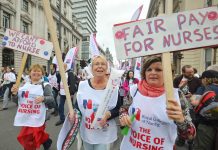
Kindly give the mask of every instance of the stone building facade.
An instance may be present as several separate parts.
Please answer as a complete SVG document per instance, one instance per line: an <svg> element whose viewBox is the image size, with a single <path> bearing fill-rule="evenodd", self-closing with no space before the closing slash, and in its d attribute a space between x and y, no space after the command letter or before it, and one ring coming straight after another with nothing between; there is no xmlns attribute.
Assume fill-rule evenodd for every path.
<svg viewBox="0 0 218 150"><path fill-rule="evenodd" d="M186 51L172 53L172 61L173 67L175 71L175 74L181 74L181 70L182 66L187 65L191 65L197 69L200 74L209 66L214 64L218 64L218 56L217 47L210 47L208 48L204 48ZM172 0L173 4L173 11L174 13L184 11L207 7L218 4L218 0L199 0L194 2L189 0ZM147 18L156 17L154 16L163 15L166 11L166 9L169 5L166 0L151 0L147 16Z"/></svg>
<svg viewBox="0 0 218 150"><path fill-rule="evenodd" d="M6 28L12 29L43 38L50 41L50 34L48 28L47 21L43 11L43 7L42 0L1 0L0 5L0 40L4 35ZM57 26L56 26L62 52L66 52L68 48L76 46L81 50L82 32L82 28L80 23L77 23L76 18L72 12L72 0L50 0L53 16ZM17 72L20 66L22 57L22 53L18 51L4 48L1 45L0 52L0 66L4 66L8 65L14 67ZM47 61L37 57L29 55L26 63L26 67L28 67L32 64L36 64L37 63L42 65L47 71L52 60Z"/></svg>

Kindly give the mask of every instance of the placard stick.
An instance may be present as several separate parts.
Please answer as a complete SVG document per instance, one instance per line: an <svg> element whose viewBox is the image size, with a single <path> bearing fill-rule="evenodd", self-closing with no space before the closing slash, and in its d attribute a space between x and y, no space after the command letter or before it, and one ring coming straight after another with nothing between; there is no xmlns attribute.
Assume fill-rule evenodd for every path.
<svg viewBox="0 0 218 150"><path fill-rule="evenodd" d="M18 88L19 87L21 78L23 73L27 58L28 54L27 53L23 53L22 61L21 64L18 74L17 79L15 84Z"/></svg>
<svg viewBox="0 0 218 150"><path fill-rule="evenodd" d="M69 90L67 83L67 80L65 75L65 71L63 67L64 66L61 54L61 52L58 41L56 30L55 26L56 26L54 22L52 13L49 0L43 0L43 5L44 11L46 16L49 29L51 36L52 44L53 42L55 52L59 67L59 69L61 77L63 83L66 96L67 103L68 105L68 109L71 114L73 114L74 113L72 105L71 98Z"/></svg>
<svg viewBox="0 0 218 150"><path fill-rule="evenodd" d="M174 99L173 81L172 75L171 60L170 53L168 52L164 53L162 53L162 62L163 70L164 82L165 92L166 90L167 106L171 105L168 102L169 99ZM165 5L166 11L165 13L168 14L172 13L173 5L173 0L168 0L164 1L167 3Z"/></svg>

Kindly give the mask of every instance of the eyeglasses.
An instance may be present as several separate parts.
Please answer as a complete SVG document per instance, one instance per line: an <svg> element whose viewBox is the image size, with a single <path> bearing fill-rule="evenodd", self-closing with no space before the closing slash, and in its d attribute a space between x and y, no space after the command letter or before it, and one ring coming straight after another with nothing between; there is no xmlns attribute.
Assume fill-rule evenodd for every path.
<svg viewBox="0 0 218 150"><path fill-rule="evenodd" d="M101 66L105 67L107 65L104 63L97 63L99 62L95 63L92 65L97 66L99 66L97 67Z"/></svg>

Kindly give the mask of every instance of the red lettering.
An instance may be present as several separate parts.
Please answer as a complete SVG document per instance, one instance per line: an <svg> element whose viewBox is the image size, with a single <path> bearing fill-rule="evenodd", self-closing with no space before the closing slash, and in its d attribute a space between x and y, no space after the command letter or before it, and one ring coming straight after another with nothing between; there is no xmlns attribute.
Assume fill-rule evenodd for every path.
<svg viewBox="0 0 218 150"><path fill-rule="evenodd" d="M164 20L162 19L156 19L158 20L154 20L154 22L155 32L157 33L160 31L158 30L166 31L166 29L161 26L164 24Z"/></svg>
<svg viewBox="0 0 218 150"><path fill-rule="evenodd" d="M124 44L124 46L125 52L127 57L128 55L128 51L130 51L132 49L127 47L130 43L131 45L131 42L128 42Z"/></svg>
<svg viewBox="0 0 218 150"><path fill-rule="evenodd" d="M182 14L179 14L177 17L177 22L180 30L182 30L182 23L183 25L186 21L186 16Z"/></svg>
<svg viewBox="0 0 218 150"><path fill-rule="evenodd" d="M189 25L192 25L192 22L194 22L199 25L199 23L195 16L192 14L190 14Z"/></svg>
<svg viewBox="0 0 218 150"><path fill-rule="evenodd" d="M203 29L206 40L209 40L213 38L211 37L207 36L212 33L208 32L210 31L206 31L211 28L207 27Z"/></svg>
<svg viewBox="0 0 218 150"><path fill-rule="evenodd" d="M192 42L191 38L190 40L191 34L192 33L188 31L184 31L183 34L184 42L186 45L187 41Z"/></svg>
<svg viewBox="0 0 218 150"><path fill-rule="evenodd" d="M201 25L203 25L208 15L208 13L207 11L205 15L200 12L199 11L199 15L203 18L202 19Z"/></svg>
<svg viewBox="0 0 218 150"><path fill-rule="evenodd" d="M142 49L142 44L138 41L134 41L132 45L132 47L133 51L138 52L140 52Z"/></svg>
<svg viewBox="0 0 218 150"><path fill-rule="evenodd" d="M145 51L152 50L153 50L153 47L151 45L153 44L154 40L155 39L149 38L148 38L144 40L144 45Z"/></svg>
<svg viewBox="0 0 218 150"><path fill-rule="evenodd" d="M199 33L199 29L195 29L193 33L195 33L193 34L198 36L200 37L195 40L197 41L202 41L203 39L203 35Z"/></svg>
<svg viewBox="0 0 218 150"><path fill-rule="evenodd" d="M134 39L136 35L137 34L141 34L139 35L144 36L143 32L141 30L137 24L134 29L133 36Z"/></svg>
<svg viewBox="0 0 218 150"><path fill-rule="evenodd" d="M215 27L214 25L213 32L217 34L216 38L215 36L214 39L218 39L218 25L216 25Z"/></svg>

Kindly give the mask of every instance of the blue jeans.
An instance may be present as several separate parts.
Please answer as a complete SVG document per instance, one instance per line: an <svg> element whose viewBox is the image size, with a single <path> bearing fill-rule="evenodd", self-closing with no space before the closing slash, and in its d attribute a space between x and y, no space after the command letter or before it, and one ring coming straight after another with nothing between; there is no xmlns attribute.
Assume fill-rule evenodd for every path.
<svg viewBox="0 0 218 150"><path fill-rule="evenodd" d="M84 141L83 140L83 144L84 150L107 150L107 144L90 144Z"/></svg>
<svg viewBox="0 0 218 150"><path fill-rule="evenodd" d="M66 96L64 95L60 95L60 99L59 108L58 107L59 111L60 120L63 121L65 120L64 109L65 102L66 100Z"/></svg>

